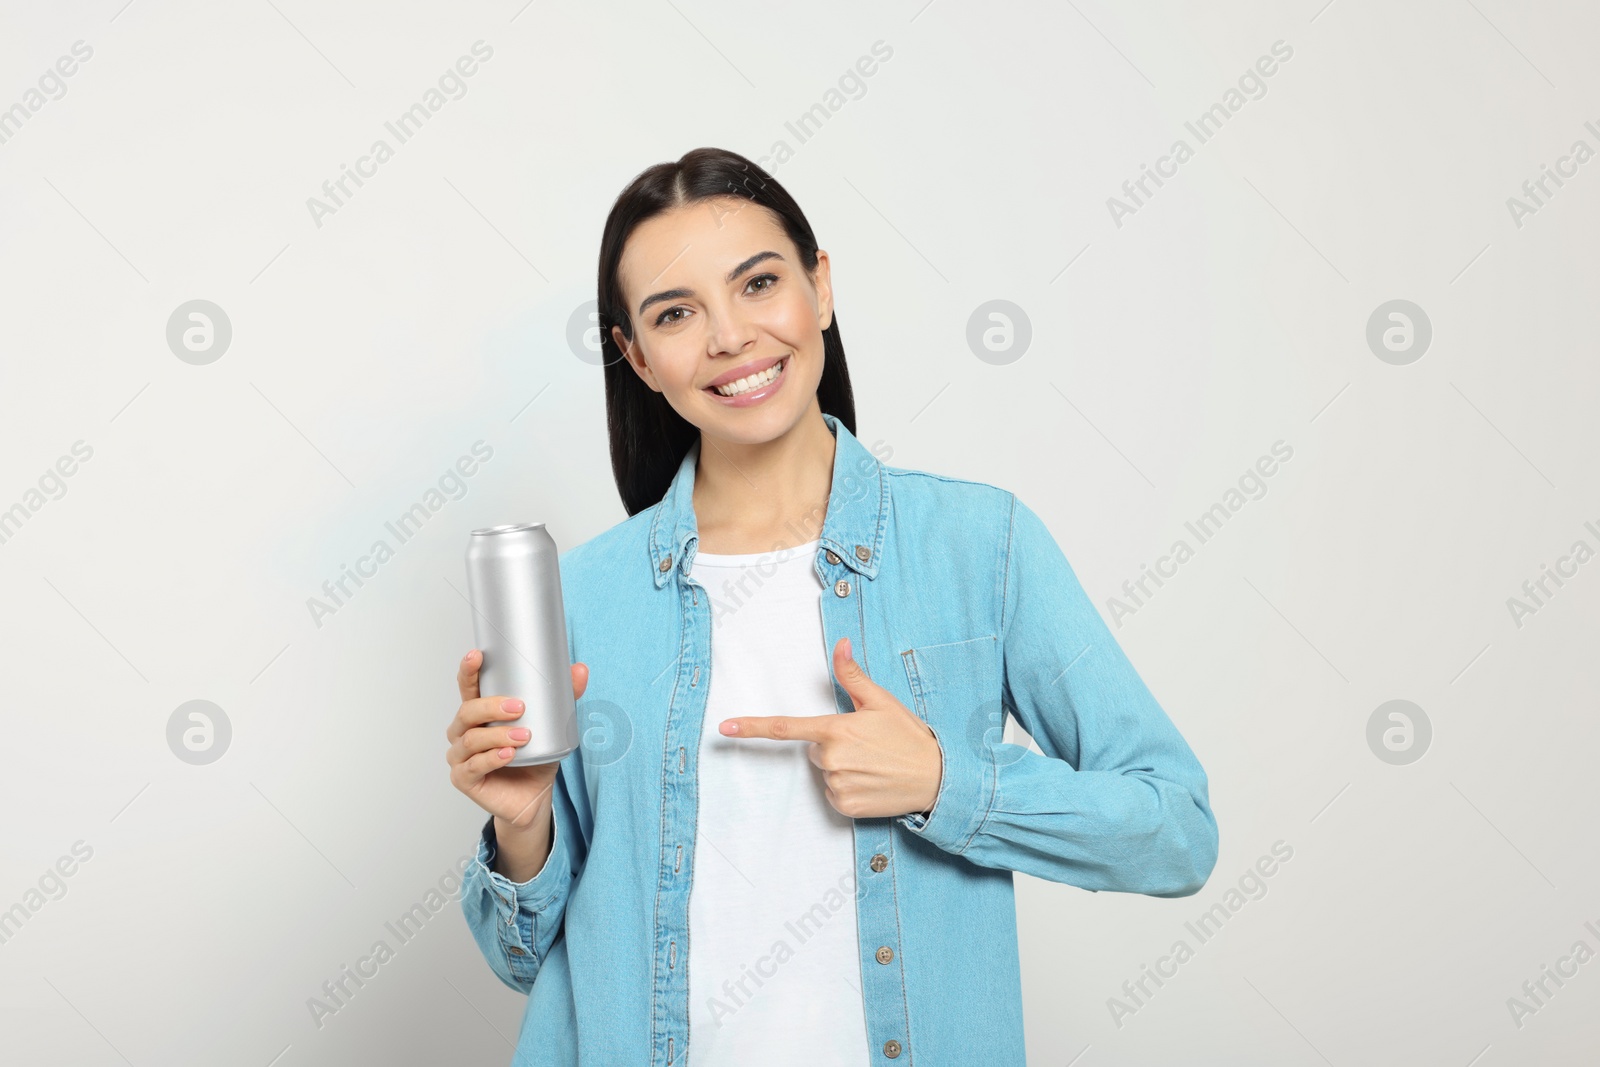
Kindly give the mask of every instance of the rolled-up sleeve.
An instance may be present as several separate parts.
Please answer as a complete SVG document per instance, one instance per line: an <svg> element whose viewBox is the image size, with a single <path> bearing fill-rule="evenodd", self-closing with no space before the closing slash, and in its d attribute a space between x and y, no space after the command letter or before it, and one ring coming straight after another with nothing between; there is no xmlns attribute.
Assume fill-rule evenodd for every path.
<svg viewBox="0 0 1600 1067"><path fill-rule="evenodd" d="M1171 897L1195 894L1207 881L1217 859L1219 831L1209 801L1207 777L1194 753L1136 671L1081 586L1071 566L1042 520L1013 495L1001 600L1002 702L1020 721L1042 752L988 738L977 744L942 734L943 780L931 814L900 817L903 823L928 841L981 865L1018 871L1084 888Z"/></svg>
<svg viewBox="0 0 1600 1067"><path fill-rule="evenodd" d="M476 858L466 871L461 900L468 924L484 958L505 984L524 993L530 992L541 964L559 931L572 879L571 858L560 819L554 818L550 853L540 871L527 881L515 882L493 869L497 850L493 818L487 819L479 838Z"/></svg>

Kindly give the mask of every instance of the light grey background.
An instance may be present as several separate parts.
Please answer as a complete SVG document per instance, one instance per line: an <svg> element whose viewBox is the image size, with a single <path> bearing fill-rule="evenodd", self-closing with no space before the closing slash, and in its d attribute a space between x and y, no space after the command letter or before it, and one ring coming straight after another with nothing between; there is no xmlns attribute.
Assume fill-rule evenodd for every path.
<svg viewBox="0 0 1600 1067"><path fill-rule="evenodd" d="M1489 0L977 5L950 0L787 6L703 2L388 4L109 2L67 6L5 5L0 108L11 108L80 39L94 54L0 146L0 507L30 512L0 548L4 723L0 909L21 903L77 841L93 853L0 948L0 1059L20 1064L506 1063L524 1002L482 963L453 899L407 944L386 930L469 854L483 814L449 785L443 753L457 658L472 644L461 560L469 528L539 518L569 547L623 519L606 455L601 373L566 344L568 319L593 293L599 232L610 202L637 171L704 143L771 159L830 253L864 442L890 445L891 463L1004 485L1042 513L1109 622L1121 587L1183 538L1196 553L1114 633L1208 770L1222 841L1215 875L1196 897L1164 901L1017 878L1030 1062L1063 1066L1591 1063L1600 1034L1600 960L1589 961L1519 1026L1507 1002L1580 940L1599 950L1600 868L1594 838L1600 561L1589 560L1519 626L1507 602L1581 540L1600 549L1595 302L1600 160L1590 160L1520 221L1507 202L1581 140L1600 150L1599 14L1591 4ZM480 439L494 455L336 614L314 620L307 604ZM494 54L343 206L316 224L307 204L480 39ZM1368 749L1368 718L1394 698L1422 707L1434 734L1421 760L1393 766ZM1433 337L1421 359L1394 366L1368 348L1368 317L1397 298L1424 309ZM166 343L168 317L195 298L225 310L232 344L205 366L179 360ZM192 766L168 748L168 719L188 700L214 701L233 729L222 758ZM996 298L1024 309L1033 336L1021 359L996 365L967 347L968 318ZM1185 129L1280 40L1294 51L1206 144ZM1293 454L1205 545L1186 529L1281 440ZM1187 929L1281 840L1294 855L1202 945ZM879 40L893 53L803 144L788 128ZM395 957L319 1027L307 1001L382 938ZM1118 226L1106 202L1182 137L1195 155ZM1182 938L1195 955L1120 1021L1108 1003ZM35 512L26 494L80 440L94 451Z"/></svg>

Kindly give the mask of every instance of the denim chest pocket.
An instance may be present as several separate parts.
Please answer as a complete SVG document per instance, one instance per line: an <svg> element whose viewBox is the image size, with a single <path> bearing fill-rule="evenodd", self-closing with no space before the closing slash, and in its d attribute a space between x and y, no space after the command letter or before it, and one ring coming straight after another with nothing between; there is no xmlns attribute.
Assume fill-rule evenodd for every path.
<svg viewBox="0 0 1600 1067"><path fill-rule="evenodd" d="M912 710L938 733L946 745L958 741L973 755L982 754L988 746L1000 741L1006 720L1001 697L1000 650L995 635L984 635L959 641L913 646L900 654L912 696Z"/></svg>

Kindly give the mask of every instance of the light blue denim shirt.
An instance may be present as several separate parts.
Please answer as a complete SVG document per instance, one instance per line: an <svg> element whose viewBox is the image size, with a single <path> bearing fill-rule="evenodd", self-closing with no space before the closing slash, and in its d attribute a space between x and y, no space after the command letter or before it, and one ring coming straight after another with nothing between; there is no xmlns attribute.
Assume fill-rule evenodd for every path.
<svg viewBox="0 0 1600 1067"><path fill-rule="evenodd" d="M1012 871L1083 888L1175 897L1197 893L1216 864L1218 834L1204 769L1115 641L1043 521L1011 492L986 484L885 465L832 415L823 415L836 440L831 492L815 561L827 655L846 636L863 670L933 728L942 754L942 780L930 814L853 819L859 973L842 976L861 989L867 1029L863 1063L945 1067L1024 1064L1024 1033ZM552 854L537 876L519 884L493 871L493 819L487 821L461 897L469 927L491 968L507 984L529 995L513 1064L684 1067L690 1041L690 997L724 994L688 987L689 901L696 860L697 755L711 676L712 603L690 573L698 536L692 494L699 443L694 444L661 501L559 556L570 650L592 673L579 710L581 746L562 760L555 782ZM1015 716L1042 751L1000 741L1006 714ZM854 713L849 695L834 682L837 711Z"/></svg>

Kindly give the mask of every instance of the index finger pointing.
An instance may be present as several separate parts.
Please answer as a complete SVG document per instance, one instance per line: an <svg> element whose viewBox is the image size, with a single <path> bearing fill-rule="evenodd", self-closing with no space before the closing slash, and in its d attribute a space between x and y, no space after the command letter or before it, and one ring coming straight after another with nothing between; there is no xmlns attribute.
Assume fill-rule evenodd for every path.
<svg viewBox="0 0 1600 1067"><path fill-rule="evenodd" d="M828 738L834 716L765 716L737 717L723 720L719 728L721 733L726 736L761 738L780 740L799 740L819 742Z"/></svg>

